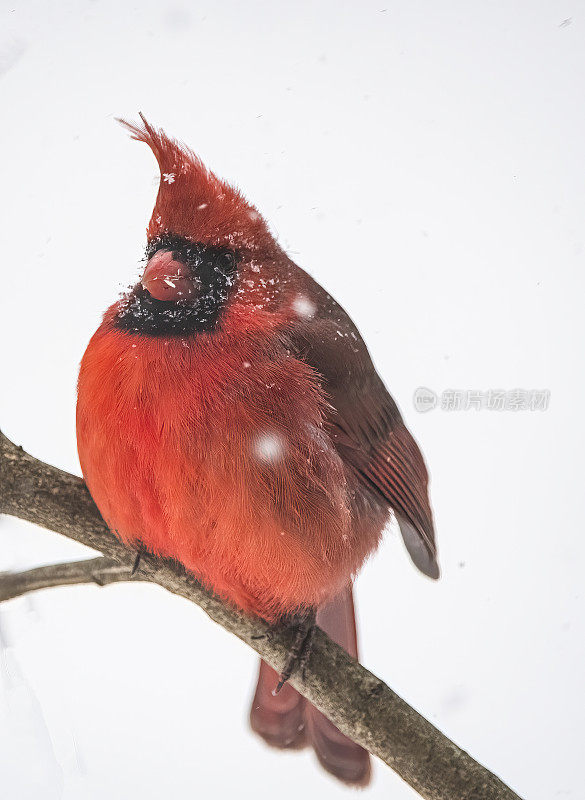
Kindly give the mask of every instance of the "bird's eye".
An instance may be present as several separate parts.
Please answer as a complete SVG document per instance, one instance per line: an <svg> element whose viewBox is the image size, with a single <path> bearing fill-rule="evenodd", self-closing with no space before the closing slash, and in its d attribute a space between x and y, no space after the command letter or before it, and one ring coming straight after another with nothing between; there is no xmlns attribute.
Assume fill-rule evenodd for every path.
<svg viewBox="0 0 585 800"><path fill-rule="evenodd" d="M215 266L223 272L230 271L234 270L235 260L235 256L233 252L229 251L223 251L216 256L215 262Z"/></svg>

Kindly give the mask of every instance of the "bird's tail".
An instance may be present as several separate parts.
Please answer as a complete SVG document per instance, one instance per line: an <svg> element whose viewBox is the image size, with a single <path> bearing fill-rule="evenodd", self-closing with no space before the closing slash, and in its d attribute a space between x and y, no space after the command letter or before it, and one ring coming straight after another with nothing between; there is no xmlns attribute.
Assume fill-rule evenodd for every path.
<svg viewBox="0 0 585 800"><path fill-rule="evenodd" d="M370 778L370 759L367 751L347 738L325 717L287 683L276 696L271 693L278 681L278 674L261 660L257 686L250 714L251 728L270 745L285 749L297 749L308 744L312 746L322 766L333 775L348 784L366 786ZM351 585L318 611L317 624L335 641L354 657L358 657L355 617L352 590Z"/></svg>

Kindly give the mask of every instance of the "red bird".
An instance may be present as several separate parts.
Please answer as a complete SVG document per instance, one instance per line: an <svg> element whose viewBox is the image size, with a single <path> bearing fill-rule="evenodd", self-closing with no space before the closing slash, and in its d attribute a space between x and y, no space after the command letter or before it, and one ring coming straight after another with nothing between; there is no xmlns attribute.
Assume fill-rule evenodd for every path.
<svg viewBox="0 0 585 800"><path fill-rule="evenodd" d="M351 582L363 562L376 547L393 510L412 560L427 576L439 577L424 459L372 363L367 348L351 319L327 292L285 254L256 209L236 189L209 172L195 154L143 120L140 126L124 123L135 139L148 143L157 159L162 178L147 234L147 266L138 285L107 310L82 359L78 383L77 426L78 450L85 481L106 522L123 541L177 560L230 604L273 623L318 609L317 623L352 655L358 657ZM262 662L251 714L251 727L273 746L294 747L309 739L324 767L345 782L365 785L369 779L369 754L346 738L288 684L275 696L279 675Z"/></svg>

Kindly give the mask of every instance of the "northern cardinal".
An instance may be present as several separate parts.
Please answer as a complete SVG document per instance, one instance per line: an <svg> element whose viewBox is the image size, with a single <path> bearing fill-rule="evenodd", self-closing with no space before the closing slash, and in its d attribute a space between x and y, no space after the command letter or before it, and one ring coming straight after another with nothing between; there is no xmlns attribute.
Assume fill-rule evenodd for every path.
<svg viewBox="0 0 585 800"><path fill-rule="evenodd" d="M138 284L107 310L82 359L78 383L77 432L79 459L87 486L108 525L124 541L178 561L232 605L272 622L318 608L317 623L356 658L357 648L351 581L367 556L375 549L393 510L415 566L434 579L439 575L424 459L377 372L356 326L333 298L282 251L259 212L236 189L210 172L193 152L149 124L141 114L142 125L124 124L134 138L150 145L162 173L155 206L147 231L147 265ZM262 662L251 714L251 727L273 746L294 747L309 739L326 769L347 783L366 784L370 770L368 754L343 735L288 684L275 696L278 674Z"/></svg>

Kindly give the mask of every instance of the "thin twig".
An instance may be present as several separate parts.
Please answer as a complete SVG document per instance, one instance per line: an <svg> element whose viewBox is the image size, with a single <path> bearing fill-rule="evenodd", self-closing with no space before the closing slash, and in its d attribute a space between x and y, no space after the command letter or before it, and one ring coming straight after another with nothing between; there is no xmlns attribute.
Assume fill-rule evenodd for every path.
<svg viewBox="0 0 585 800"><path fill-rule="evenodd" d="M518 795L451 741L382 682L317 629L314 637L312 651L303 676L294 671L290 682L344 733L389 765L426 800L520 800ZM110 578L113 562L131 574L134 554L109 531L81 479L34 459L0 433L0 512L26 520L62 534L102 553L106 557ZM283 668L291 636L285 631L268 634L268 626L262 620L249 617L229 607L175 563L143 554L136 578L158 584L171 592L198 604L212 619L245 642L276 670ZM0 576L0 596L15 590L19 579L17 575ZM67 567L81 577L80 565ZM32 577L29 571L20 577L26 582ZM101 567L91 578L102 574ZM10 583L12 590L3 588Z"/></svg>
<svg viewBox="0 0 585 800"><path fill-rule="evenodd" d="M99 586L104 586L117 582L130 581L132 569L127 566L102 556L96 558L44 566L17 573L8 572L0 573L0 602L15 598L30 592L55 587L93 583Z"/></svg>

